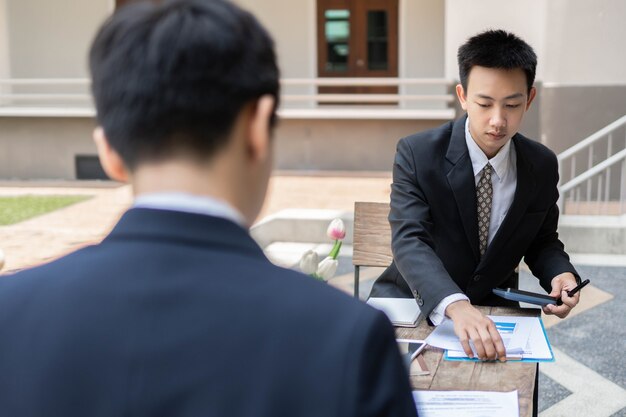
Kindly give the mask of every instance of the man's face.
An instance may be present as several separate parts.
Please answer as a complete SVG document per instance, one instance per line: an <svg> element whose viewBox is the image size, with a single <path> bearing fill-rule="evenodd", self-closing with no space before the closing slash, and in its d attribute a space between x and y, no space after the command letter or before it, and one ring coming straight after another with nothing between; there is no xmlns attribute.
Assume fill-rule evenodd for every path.
<svg viewBox="0 0 626 417"><path fill-rule="evenodd" d="M488 158L494 157L498 152L518 131L523 119L524 114L528 110L536 92L533 86L529 95L527 91L526 76L522 69L507 70L475 66L470 71L467 84L467 91L464 91L461 85L457 85L457 93L461 106L468 114L470 132L474 140Z"/></svg>

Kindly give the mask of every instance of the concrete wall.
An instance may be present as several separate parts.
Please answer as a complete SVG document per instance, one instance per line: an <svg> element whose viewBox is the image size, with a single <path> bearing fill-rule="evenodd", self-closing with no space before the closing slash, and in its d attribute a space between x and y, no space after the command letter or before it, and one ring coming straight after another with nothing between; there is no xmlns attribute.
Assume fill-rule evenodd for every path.
<svg viewBox="0 0 626 417"><path fill-rule="evenodd" d="M456 56L458 47L470 37L482 31L489 29L501 29L513 32L522 38L534 48L538 56L539 60L537 72L539 80L543 80L545 47L544 42L545 34L546 4L553 0L536 0L514 1L490 0L445 0L445 76L454 79L458 79L458 69Z"/></svg>
<svg viewBox="0 0 626 417"><path fill-rule="evenodd" d="M542 140L557 152L563 151L626 113L626 55L623 50L626 37L626 26L623 22L626 17L626 2L619 0L552 0L547 2L546 27L544 86L541 119Z"/></svg>
<svg viewBox="0 0 626 417"><path fill-rule="evenodd" d="M110 11L110 0L58 0L52 1L30 0L5 0L7 5L11 76L17 78L33 78L56 77L62 78L87 76L87 51L95 32Z"/></svg>
<svg viewBox="0 0 626 417"><path fill-rule="evenodd" d="M10 74L9 67L9 39L8 26L7 11L6 0L0 0L0 78L9 78Z"/></svg>
<svg viewBox="0 0 626 417"><path fill-rule="evenodd" d="M541 113L541 123L542 141L555 152L559 153L579 142L583 139L626 114L626 85L602 86L586 85L588 86L577 86L545 87L542 92Z"/></svg>
<svg viewBox="0 0 626 417"><path fill-rule="evenodd" d="M317 72L316 31L316 15L315 0L234 0L240 5L253 13L270 32L275 40L279 63L283 78L298 78L315 77Z"/></svg>
<svg viewBox="0 0 626 417"><path fill-rule="evenodd" d="M548 83L582 85L599 85L626 84L626 55L624 51L624 41L626 41L626 26L623 22L626 18L626 3L622 0L550 0L545 2L547 8L545 34L545 54L541 57L545 62L544 81Z"/></svg>
<svg viewBox="0 0 626 417"><path fill-rule="evenodd" d="M75 155L96 155L96 149L91 137L91 133L95 125L95 120L88 118L21 118L1 117L0 122L0 179L75 179Z"/></svg>
<svg viewBox="0 0 626 417"><path fill-rule="evenodd" d="M276 144L275 165L276 169L297 170L350 170L373 171L389 171L392 167L397 143L399 139L415 132L432 128L441 125L443 121L413 120L281 120L275 135Z"/></svg>

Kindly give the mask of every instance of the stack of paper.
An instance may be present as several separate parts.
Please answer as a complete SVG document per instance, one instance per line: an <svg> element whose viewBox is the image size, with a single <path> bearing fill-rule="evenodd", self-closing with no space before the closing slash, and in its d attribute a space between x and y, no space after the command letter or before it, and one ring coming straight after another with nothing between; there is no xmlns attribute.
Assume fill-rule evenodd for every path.
<svg viewBox="0 0 626 417"><path fill-rule="evenodd" d="M413 395L417 410L420 417L447 417L451 416L460 417L519 417L519 408L518 395L517 391L505 392L463 391L413 391Z"/></svg>
<svg viewBox="0 0 626 417"><path fill-rule="evenodd" d="M405 327L415 327L418 321L420 310L414 298L379 298L373 297L368 299L367 304L385 313L394 326Z"/></svg>
<svg viewBox="0 0 626 417"><path fill-rule="evenodd" d="M554 357L542 323L540 317L498 316L488 316L496 325L505 346L507 358L528 361L553 361ZM429 336L425 341L431 346L446 349L445 359L452 360L470 360L465 353L461 344L454 331L453 322L449 319L440 324ZM476 351L472 345L475 356Z"/></svg>

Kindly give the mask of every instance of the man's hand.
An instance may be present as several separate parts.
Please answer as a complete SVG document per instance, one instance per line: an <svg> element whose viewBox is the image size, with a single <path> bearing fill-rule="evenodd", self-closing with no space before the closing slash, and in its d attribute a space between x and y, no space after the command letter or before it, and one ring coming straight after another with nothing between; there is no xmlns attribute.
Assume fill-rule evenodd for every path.
<svg viewBox="0 0 626 417"><path fill-rule="evenodd" d="M494 323L466 300L451 303L446 309L446 316L453 320L455 333L459 338L466 354L471 358L474 356L469 341L473 342L479 359L484 360L493 360L497 358L502 361L506 361L506 354L503 342L498 332Z"/></svg>
<svg viewBox="0 0 626 417"><path fill-rule="evenodd" d="M567 272L558 275L552 279L551 285L553 289L549 295L556 298L560 297L563 303L560 307L552 304L543 307L544 314L550 314L555 315L560 318L564 318L568 315L572 308L576 306L579 302L580 292L578 292L572 297L567 296L567 292L577 286L575 276L571 273Z"/></svg>

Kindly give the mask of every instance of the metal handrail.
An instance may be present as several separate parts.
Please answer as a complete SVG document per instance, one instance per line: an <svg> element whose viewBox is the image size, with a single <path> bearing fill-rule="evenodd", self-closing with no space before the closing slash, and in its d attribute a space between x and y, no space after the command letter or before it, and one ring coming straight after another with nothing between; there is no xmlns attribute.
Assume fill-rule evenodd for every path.
<svg viewBox="0 0 626 417"><path fill-rule="evenodd" d="M572 156L582 150L592 145L599 140L605 137L609 133L617 129L626 123L626 114L619 119L615 121L593 134L569 148L563 152L557 155L557 159L561 161Z"/></svg>
<svg viewBox="0 0 626 417"><path fill-rule="evenodd" d="M626 114L558 155L560 180L565 182L559 186L560 197L558 203L562 212L569 211L569 207L576 208L583 207L583 211L587 212L595 206L599 213L601 207L608 211L611 205L613 214L623 214L626 206L626 136L616 136L615 132L626 125ZM605 159L597 163L598 149ZM564 173L570 175L564 179ZM581 173L579 168L586 168ZM620 167L615 166L620 163Z"/></svg>
<svg viewBox="0 0 626 417"><path fill-rule="evenodd" d="M615 164L620 161L626 159L626 148L608 158L600 163L559 187L561 193L565 193L569 191Z"/></svg>

